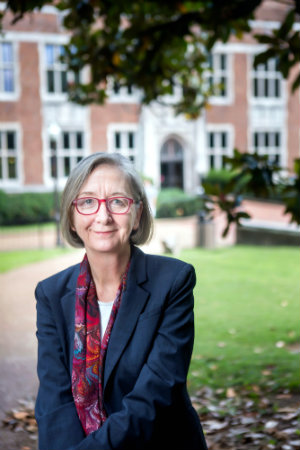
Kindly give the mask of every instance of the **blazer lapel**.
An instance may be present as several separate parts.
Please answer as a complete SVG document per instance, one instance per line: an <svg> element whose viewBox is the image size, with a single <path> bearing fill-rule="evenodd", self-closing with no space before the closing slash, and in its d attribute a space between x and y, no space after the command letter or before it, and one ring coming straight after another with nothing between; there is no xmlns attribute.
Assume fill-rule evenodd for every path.
<svg viewBox="0 0 300 450"><path fill-rule="evenodd" d="M128 276L128 280L127 284L116 319L109 341L105 363L104 374L104 389L115 366L124 350L135 327L137 321L150 295L142 286L142 285L146 280L145 254L139 249L134 247L132 259Z"/></svg>

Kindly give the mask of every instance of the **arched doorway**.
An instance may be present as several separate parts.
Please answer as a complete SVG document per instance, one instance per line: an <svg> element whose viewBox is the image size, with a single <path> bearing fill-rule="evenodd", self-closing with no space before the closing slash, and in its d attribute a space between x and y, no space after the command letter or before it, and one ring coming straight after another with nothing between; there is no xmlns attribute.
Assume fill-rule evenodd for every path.
<svg viewBox="0 0 300 450"><path fill-rule="evenodd" d="M161 149L161 187L164 188L171 187L175 187L183 189L183 149L181 145L176 139L170 138L163 145Z"/></svg>

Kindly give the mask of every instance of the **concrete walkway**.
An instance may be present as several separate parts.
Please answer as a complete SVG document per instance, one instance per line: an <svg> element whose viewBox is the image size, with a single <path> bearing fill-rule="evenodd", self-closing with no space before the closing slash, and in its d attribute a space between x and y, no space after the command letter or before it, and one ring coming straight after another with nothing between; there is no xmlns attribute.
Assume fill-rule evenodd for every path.
<svg viewBox="0 0 300 450"><path fill-rule="evenodd" d="M35 333L36 329L36 315L34 291L37 283L44 278L77 262L82 259L82 250L77 250L60 257L29 265L0 275L1 292L0 297L0 316L1 320L0 333L0 421L4 417L4 413L10 409L16 407L21 399L31 400L36 394L37 389L36 360L37 346Z"/></svg>

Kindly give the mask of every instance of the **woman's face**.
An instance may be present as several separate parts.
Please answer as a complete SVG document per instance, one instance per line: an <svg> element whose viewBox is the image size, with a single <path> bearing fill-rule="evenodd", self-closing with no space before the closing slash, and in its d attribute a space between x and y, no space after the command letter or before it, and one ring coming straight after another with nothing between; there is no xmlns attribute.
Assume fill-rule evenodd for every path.
<svg viewBox="0 0 300 450"><path fill-rule="evenodd" d="M83 241L87 253L93 252L122 254L123 250L128 250L129 242L129 238L132 231L138 228L142 210L142 204L139 206L132 204L128 212L121 215L112 214L108 211L104 202L102 202L97 213L89 215L81 215L74 207L73 220L73 229ZM77 198L88 197L95 197L99 199L105 199L118 196L133 198L124 174L119 168L107 164L99 166L92 172L83 185L77 197Z"/></svg>

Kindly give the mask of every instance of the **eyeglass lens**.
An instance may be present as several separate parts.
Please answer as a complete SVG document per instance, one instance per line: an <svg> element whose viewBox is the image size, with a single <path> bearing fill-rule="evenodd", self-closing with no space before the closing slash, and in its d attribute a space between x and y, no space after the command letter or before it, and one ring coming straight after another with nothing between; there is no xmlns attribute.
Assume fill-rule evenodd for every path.
<svg viewBox="0 0 300 450"><path fill-rule="evenodd" d="M126 213L130 207L131 201L130 199L123 197L115 197L113 198L109 198L105 200L106 206L109 212L118 214ZM102 200L95 198L83 198L81 199L77 199L76 203L78 211L83 214L92 214L96 212L99 208Z"/></svg>

